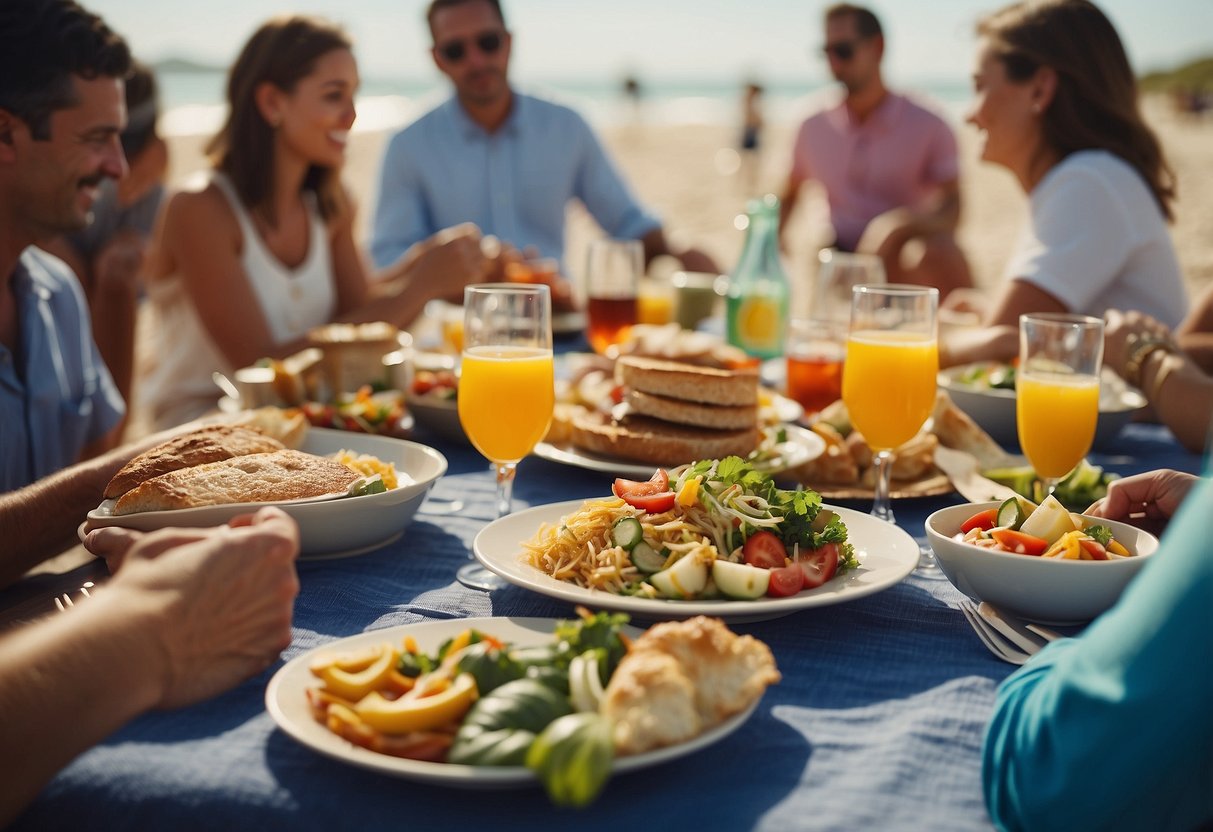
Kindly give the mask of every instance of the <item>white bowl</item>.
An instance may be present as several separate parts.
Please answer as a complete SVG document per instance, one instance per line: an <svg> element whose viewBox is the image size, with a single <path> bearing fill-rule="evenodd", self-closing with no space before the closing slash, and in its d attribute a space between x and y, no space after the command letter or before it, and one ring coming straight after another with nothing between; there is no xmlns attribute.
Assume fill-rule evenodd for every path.
<svg viewBox="0 0 1213 832"><path fill-rule="evenodd" d="M235 516L255 511L265 505L276 505L296 520L300 528L301 559L323 559L356 555L375 549L398 538L413 518L430 489L447 470L447 461L439 452L425 445L387 437L316 428L310 428L300 450L319 455L330 455L344 449L375 456L385 462L393 462L402 482L398 488L372 495L315 501L230 504L169 511L156 511L114 516L108 510L113 501L107 501L90 513L84 531L110 525L149 531L165 527L202 527L223 524Z"/></svg>
<svg viewBox="0 0 1213 832"><path fill-rule="evenodd" d="M953 539L963 522L980 511L998 506L999 501L957 505L937 511L928 517L925 524L926 532L942 571L957 589L977 601L987 601L1002 610L1025 619L1052 624L1071 624L1089 621L1113 605L1129 582L1158 548L1159 542L1153 535L1124 523L1092 518L1092 522L1110 527L1114 537L1137 556L1107 561L1092 561L1045 558L989 550Z"/></svg>
<svg viewBox="0 0 1213 832"><path fill-rule="evenodd" d="M1016 391L1008 389L990 388L982 385L965 383L959 379L976 366L993 366L988 362L973 364L956 366L941 371L938 376L938 384L947 391L955 404L968 415L997 442L1005 447L1019 445L1016 419ZM1093 443L1094 448L1113 448L1113 441L1135 412L1146 405L1146 399L1140 392L1130 387L1110 370L1104 373L1101 380L1100 411Z"/></svg>

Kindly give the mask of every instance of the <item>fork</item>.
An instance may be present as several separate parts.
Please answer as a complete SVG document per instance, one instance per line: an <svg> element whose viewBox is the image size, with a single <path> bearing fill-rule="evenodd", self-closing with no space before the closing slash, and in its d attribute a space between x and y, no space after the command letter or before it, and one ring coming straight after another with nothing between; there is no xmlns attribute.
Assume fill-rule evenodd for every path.
<svg viewBox="0 0 1213 832"><path fill-rule="evenodd" d="M975 633L990 652L998 658L1006 662L1017 665L1022 665L1030 659L1032 654L1025 652L1014 645L982 618L969 602L965 602L960 605L960 610L967 620Z"/></svg>
<svg viewBox="0 0 1213 832"><path fill-rule="evenodd" d="M54 599L57 608L59 612L65 612L75 605L69 593L64 593ZM93 581L87 581L80 587L79 592L85 597L91 597L90 589L94 587Z"/></svg>

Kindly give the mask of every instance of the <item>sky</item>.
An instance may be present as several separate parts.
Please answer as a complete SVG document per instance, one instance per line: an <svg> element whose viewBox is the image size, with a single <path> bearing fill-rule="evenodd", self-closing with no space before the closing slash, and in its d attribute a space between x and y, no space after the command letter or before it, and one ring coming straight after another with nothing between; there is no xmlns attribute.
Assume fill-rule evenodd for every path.
<svg viewBox="0 0 1213 832"><path fill-rule="evenodd" d="M819 56L821 10L829 3L798 0L506 0L503 4L515 44L511 71L519 81L617 78L629 72L642 79L730 79L749 74L764 79L824 79L826 66ZM322 14L344 25L352 36L364 78L432 79L437 75L428 56L429 38L424 23L424 0L82 0L128 39L137 55L150 62L175 55L226 67L255 27L266 18L286 11ZM1001 5L1001 0L883 0L870 4L883 21L887 38L886 74L889 79L966 82L970 74L974 41L973 24L980 15ZM1101 5L1119 31L1137 72L1169 68L1213 51L1213 2L1209 0L1102 0Z"/></svg>

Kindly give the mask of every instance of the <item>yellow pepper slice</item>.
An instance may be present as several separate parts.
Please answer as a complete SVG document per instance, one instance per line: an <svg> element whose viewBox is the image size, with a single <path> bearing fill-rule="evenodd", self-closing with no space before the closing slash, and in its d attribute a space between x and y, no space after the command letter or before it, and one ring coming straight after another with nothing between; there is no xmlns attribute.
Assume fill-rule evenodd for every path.
<svg viewBox="0 0 1213 832"><path fill-rule="evenodd" d="M1130 552L1120 543L1114 539L1111 539L1107 547L1106 547L1108 551L1114 554L1127 557L1130 556Z"/></svg>
<svg viewBox="0 0 1213 832"><path fill-rule="evenodd" d="M389 645L385 644L380 647L380 655L371 664L356 672L345 670L336 664L313 669L313 673L322 679L327 689L346 700L359 701L371 691L381 686L390 675L396 666L400 654Z"/></svg>
<svg viewBox="0 0 1213 832"><path fill-rule="evenodd" d="M676 502L680 505L687 507L695 505L698 501L698 491L703 478L702 476L696 476L687 480L679 491L676 498Z"/></svg>
<svg viewBox="0 0 1213 832"><path fill-rule="evenodd" d="M375 690L366 695L355 707L355 713L368 725L384 733L397 734L433 729L451 722L461 717L469 710L477 695L474 677L465 673L459 675L448 688L434 695L416 698L405 696L395 700L388 700Z"/></svg>
<svg viewBox="0 0 1213 832"><path fill-rule="evenodd" d="M1081 558L1081 545L1078 539L1084 534L1079 531L1072 531L1064 534L1044 553L1043 557L1048 557L1077 560Z"/></svg>

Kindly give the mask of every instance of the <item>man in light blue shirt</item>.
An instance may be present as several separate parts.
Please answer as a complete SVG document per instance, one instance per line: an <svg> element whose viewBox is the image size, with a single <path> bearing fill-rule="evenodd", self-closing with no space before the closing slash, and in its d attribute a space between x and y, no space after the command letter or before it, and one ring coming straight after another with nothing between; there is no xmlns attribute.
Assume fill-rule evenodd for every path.
<svg viewBox="0 0 1213 832"><path fill-rule="evenodd" d="M130 66L129 52L121 39L103 27L86 34L71 29L85 26L70 8L53 7L62 17L62 64L31 68L20 26L5 20L0 45L0 492L12 490L117 444L124 405L93 341L87 307L75 276L62 262L33 248L34 244L86 226L102 180L122 177L127 168L118 137L126 121L122 80Z"/></svg>
<svg viewBox="0 0 1213 832"><path fill-rule="evenodd" d="M983 777L987 807L998 828L1033 830L1116 829L1187 830L1213 822L1213 517L1213 482L1172 471L1159 471L1115 481L1106 498L1087 513L1119 520L1139 511L1151 518L1172 516L1181 501L1184 506L1169 524L1160 547L1114 607L1092 624L1080 637L1053 643L1002 684L984 746Z"/></svg>
<svg viewBox="0 0 1213 832"><path fill-rule="evenodd" d="M674 250L667 243L659 220L636 202L583 118L567 107L513 91L507 80L511 43L498 0L432 0L427 15L434 45L431 53L437 66L455 85L455 95L392 138L384 156L371 248L374 263L382 269L396 262L410 246L447 227L468 221L517 249L534 248L540 256L564 259L565 208L570 199L579 199L611 238L643 240L646 260L670 253L691 271L718 271L708 256L694 249Z"/></svg>

